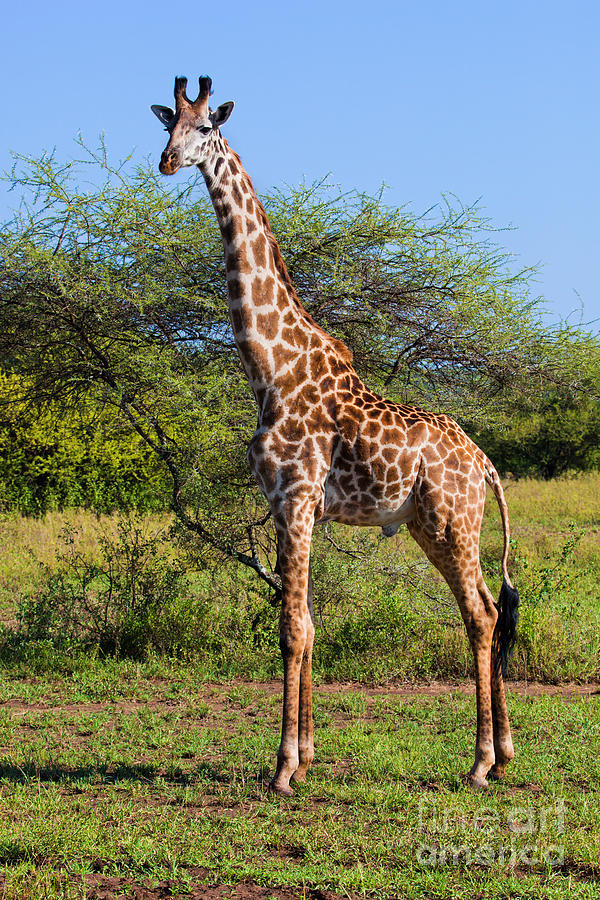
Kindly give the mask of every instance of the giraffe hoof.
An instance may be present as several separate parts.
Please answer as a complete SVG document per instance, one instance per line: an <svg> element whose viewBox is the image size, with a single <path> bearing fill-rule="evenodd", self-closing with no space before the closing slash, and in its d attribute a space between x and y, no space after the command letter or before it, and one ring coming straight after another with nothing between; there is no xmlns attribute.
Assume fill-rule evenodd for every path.
<svg viewBox="0 0 600 900"><path fill-rule="evenodd" d="M303 783L306 779L306 771L299 771L297 770L291 777L290 781L294 783Z"/></svg>
<svg viewBox="0 0 600 900"><path fill-rule="evenodd" d="M277 784L275 780L272 780L269 784L268 788L269 792L277 794L281 796L288 797L294 796L293 790L287 785Z"/></svg>
<svg viewBox="0 0 600 900"><path fill-rule="evenodd" d="M495 764L488 773L487 777L492 780L496 781L504 779L505 774L505 764Z"/></svg>
<svg viewBox="0 0 600 900"><path fill-rule="evenodd" d="M472 775L468 775L466 778L466 782L468 786L472 789L476 791L485 791L489 789L489 784L486 778L482 777L476 777Z"/></svg>

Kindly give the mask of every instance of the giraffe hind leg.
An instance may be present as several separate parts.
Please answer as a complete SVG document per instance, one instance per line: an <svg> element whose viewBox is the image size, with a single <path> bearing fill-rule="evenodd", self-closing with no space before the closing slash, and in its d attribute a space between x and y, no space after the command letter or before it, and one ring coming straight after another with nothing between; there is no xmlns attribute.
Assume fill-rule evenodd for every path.
<svg viewBox="0 0 600 900"><path fill-rule="evenodd" d="M500 635L500 620L497 621L494 631L492 647L491 684L495 759L495 763L489 773L489 777L495 780L501 779L504 775L506 766L514 756L514 751L508 715L505 693L505 688L502 670L502 651ZM494 603L494 599L482 576L479 585L480 592L485 595L487 604Z"/></svg>
<svg viewBox="0 0 600 900"><path fill-rule="evenodd" d="M490 594L479 590L481 577L478 555L465 549L463 543L454 539L451 523L447 523L442 535L432 536L416 521L408 525L411 534L446 580L456 599L466 628L475 664L477 711L477 725L475 759L469 774L469 783L476 788L487 788L486 775L496 764L494 729L494 708L500 708L500 699L497 694L494 705L492 698L492 648L498 613Z"/></svg>

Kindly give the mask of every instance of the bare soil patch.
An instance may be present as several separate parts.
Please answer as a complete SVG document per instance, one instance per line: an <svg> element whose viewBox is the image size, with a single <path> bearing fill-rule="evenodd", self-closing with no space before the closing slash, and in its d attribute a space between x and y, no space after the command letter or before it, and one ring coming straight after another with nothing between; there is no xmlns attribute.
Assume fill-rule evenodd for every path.
<svg viewBox="0 0 600 900"><path fill-rule="evenodd" d="M9 699L0 703L0 709L6 709L16 716L24 715L34 712L68 715L83 715L109 711L120 715L144 710L153 711L164 709L174 712L193 711L194 699L202 701L209 707L208 715L199 715L198 719L209 720L218 715L220 728L228 728L219 715L228 710L244 718L255 718L258 712L250 697L246 703L229 696L237 687L249 690L258 700L283 694L283 680L276 679L268 682L250 682L237 680L227 683L212 683L201 686L194 698L190 699L188 695L181 702L172 698L131 699L59 704L54 704L37 701L26 703L19 699ZM409 700L420 697L439 697L453 692L469 696L475 693L474 681L397 682L391 682L381 685L367 685L355 682L339 683L324 683L314 687L315 696L331 697L336 695L357 694L364 696L368 703L370 699L386 696ZM533 698L547 696L575 699L596 695L600 696L600 684L596 682L551 684L521 681L508 681L506 685L508 694ZM354 718L348 713L347 718Z"/></svg>
<svg viewBox="0 0 600 900"><path fill-rule="evenodd" d="M202 884L197 881L206 877L201 871L197 877L192 871L190 890L180 891L172 882L165 880L152 886L148 881L137 883L132 879L108 876L99 873L81 876L82 880L87 887L87 900L112 900L117 897L129 900L163 900L167 898L186 900L301 900L342 900L341 895L330 891L299 886L267 887L246 880L235 885L215 884ZM350 895L344 894L345 900L354 900Z"/></svg>
<svg viewBox="0 0 600 900"><path fill-rule="evenodd" d="M81 875L73 875L60 881L82 884L86 891L86 900L160 900L231 900L301 900L358 900L358 895L340 894L326 890L315 889L308 886L283 886L271 887L259 885L250 881L244 881L234 885L202 883L210 878L205 869L189 869L190 888L180 889L171 879L154 882L149 879L136 880L131 877L112 876L97 872ZM4 896L6 878L0 874L0 890Z"/></svg>

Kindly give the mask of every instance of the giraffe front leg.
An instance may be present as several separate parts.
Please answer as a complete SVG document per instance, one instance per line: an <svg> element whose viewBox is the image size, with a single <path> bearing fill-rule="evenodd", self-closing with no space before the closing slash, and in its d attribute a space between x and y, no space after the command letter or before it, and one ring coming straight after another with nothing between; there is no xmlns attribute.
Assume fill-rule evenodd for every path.
<svg viewBox="0 0 600 900"><path fill-rule="evenodd" d="M307 638L301 666L300 679L299 720L298 742L299 756L299 765L292 777L293 782L303 782L314 757L313 721L312 702L312 656L314 640L314 624L312 578L309 564L307 600L308 619L307 626Z"/></svg>
<svg viewBox="0 0 600 900"><path fill-rule="evenodd" d="M311 676L310 662L314 629L308 606L309 564L314 504L306 500L302 503L286 504L285 515L274 513L278 537L278 557L282 586L282 603L280 621L280 646L283 658L284 680L283 711L281 740L277 756L277 769L270 786L273 791L286 796L293 795L289 780L302 764L298 778L302 778L312 758L312 685L308 683Z"/></svg>
<svg viewBox="0 0 600 900"><path fill-rule="evenodd" d="M280 638L280 645L283 658L284 680L283 713L281 739L277 755L277 765L275 775L270 784L270 790L285 796L293 796L293 791L290 787L290 779L299 766L299 751L298 740L300 673L303 650L299 649L304 642L302 635L298 632L292 635L286 630L286 634Z"/></svg>

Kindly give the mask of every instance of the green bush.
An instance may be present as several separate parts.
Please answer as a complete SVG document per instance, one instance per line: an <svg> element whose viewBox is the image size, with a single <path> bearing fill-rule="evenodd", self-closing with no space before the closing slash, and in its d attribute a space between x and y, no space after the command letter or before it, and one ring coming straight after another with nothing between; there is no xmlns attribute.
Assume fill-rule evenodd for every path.
<svg viewBox="0 0 600 900"><path fill-rule="evenodd" d="M152 655L202 660L219 672L249 670L256 656L261 667L278 661L278 614L265 591L261 595L238 578L235 568L194 571L194 563L184 557L168 529L153 527L136 515L120 517L115 534L101 533L97 551L80 549L76 530L67 526L60 535L63 547L52 568L43 565L40 588L21 597L17 607L18 633L4 629L3 658L23 661L32 656L44 660L48 655L73 656L82 652L105 657L145 659Z"/></svg>
<svg viewBox="0 0 600 900"><path fill-rule="evenodd" d="M515 578L518 582L521 600L518 636L512 669L522 676L536 680L554 682L566 679L583 680L597 678L600 665L600 610L597 603L589 604L582 591L584 572L573 564L575 552L585 534L584 530L577 530L572 526L570 535L555 553L545 553L537 559L515 544Z"/></svg>
<svg viewBox="0 0 600 900"><path fill-rule="evenodd" d="M119 521L116 537L103 536L100 541L100 559L94 560L76 548L73 529L65 529L63 536L65 547L55 571L48 570L44 584L36 594L21 603L18 614L24 636L28 640L50 640L58 650L95 648L100 654L142 658L150 647L169 652L177 649L182 635L192 630L193 618L201 614L198 605L191 605L189 579L178 560L170 552L161 532L145 532L139 520L124 518ZM180 621L185 611L187 618L174 633L172 623L175 613Z"/></svg>
<svg viewBox="0 0 600 900"><path fill-rule="evenodd" d="M474 431L473 436L502 473L511 472L515 477L536 476L551 479L570 471L588 471L600 469L600 404L595 397L579 399L550 397L541 399L535 408L515 412L505 420L502 426Z"/></svg>
<svg viewBox="0 0 600 900"><path fill-rule="evenodd" d="M161 463L149 447L120 420L117 412L107 405L100 410L89 398L70 410L51 402L39 409L15 398L27 393L27 386L21 377L0 373L0 493L2 510L38 515L50 510L71 507L84 507L99 512L134 509L148 511L164 509L168 502L167 479Z"/></svg>

